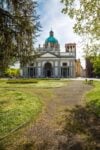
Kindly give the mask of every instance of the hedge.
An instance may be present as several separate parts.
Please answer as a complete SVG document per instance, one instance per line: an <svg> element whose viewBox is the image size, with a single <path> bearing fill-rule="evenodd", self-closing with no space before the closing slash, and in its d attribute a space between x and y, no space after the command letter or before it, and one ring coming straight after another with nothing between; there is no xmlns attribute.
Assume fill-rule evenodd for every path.
<svg viewBox="0 0 100 150"><path fill-rule="evenodd" d="M7 82L7 83L12 84L27 84L34 83L38 83L38 81L33 79L9 79Z"/></svg>

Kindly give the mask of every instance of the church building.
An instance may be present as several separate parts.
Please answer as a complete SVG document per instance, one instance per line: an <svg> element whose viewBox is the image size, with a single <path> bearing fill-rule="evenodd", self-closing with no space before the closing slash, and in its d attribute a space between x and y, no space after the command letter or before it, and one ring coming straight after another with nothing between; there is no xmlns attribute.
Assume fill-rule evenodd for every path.
<svg viewBox="0 0 100 150"><path fill-rule="evenodd" d="M45 42L42 48L39 44L39 46L36 50L36 52L32 55L34 55L38 56L29 64L21 69L21 75L26 78L60 78L74 78L75 76L75 69L76 51L76 45L75 43L71 43L65 44L65 51L63 52L60 51L60 45L58 41L54 36L54 32L52 31L50 31L49 36L45 41Z"/></svg>

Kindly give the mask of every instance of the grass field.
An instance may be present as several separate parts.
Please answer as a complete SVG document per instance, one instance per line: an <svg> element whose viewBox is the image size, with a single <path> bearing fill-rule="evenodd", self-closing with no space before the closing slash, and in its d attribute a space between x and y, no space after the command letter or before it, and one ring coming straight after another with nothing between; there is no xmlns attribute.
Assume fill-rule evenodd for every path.
<svg viewBox="0 0 100 150"><path fill-rule="evenodd" d="M91 108L96 114L100 116L100 82L98 81L99 82L95 81L94 83L94 87L91 91L86 94L86 100L87 104L91 106Z"/></svg>
<svg viewBox="0 0 100 150"><path fill-rule="evenodd" d="M25 122L28 121L28 123L20 129L14 132L4 139L0 141L0 150L6 148L10 150L35 149L33 150L42 149L50 149L45 147L51 146L52 150L52 144L57 143L61 146L61 141L54 142L57 139L62 141L62 137L66 137L63 139L62 148L68 145L68 147L73 144L76 146L75 141L77 145L77 136L78 138L79 148L80 145L86 149L95 150L95 147L98 148L99 134L100 129L99 128L99 124L100 104L100 82L94 82L93 88L89 85L83 86L84 82L76 83L79 81L74 82L70 82L68 86L62 88L62 86L66 85L68 81L62 80L42 80L38 79L38 81L34 83L20 83L8 84L4 80L0 82L0 129L0 136L2 137ZM75 107L68 107L70 102L65 101L65 97L68 101L70 97L72 101L79 91L84 94L83 87L86 93L87 89L91 90L89 89L93 89L86 94L86 105L78 105ZM80 96L76 97L76 103L78 98L80 100ZM69 138L68 142L64 139L68 139L68 135L69 133ZM44 111L40 115L38 113ZM35 124L36 117L38 119ZM79 149L75 147L74 149ZM80 89L83 91L81 92ZM56 149L57 148L55 144ZM68 98L67 96L68 93Z"/></svg>
<svg viewBox="0 0 100 150"><path fill-rule="evenodd" d="M40 80L42 79L34 80L35 79L31 80L32 81L35 83L27 83L29 84L22 82L24 83L19 84L21 83L15 83L17 84L14 83L13 85L13 82L10 83L12 84L6 83L9 82L5 80L1 80L0 83L0 87L5 88L10 88L8 87L12 88L10 87L14 88L12 87L21 88L25 87L23 88L27 87L25 88L31 87L35 88L33 87L37 88L35 87L40 88L49 88L60 87L64 85L65 84L67 84L65 83L69 81L59 80L50 80L52 79L48 80L47 79L45 80ZM21 79L21 81L26 81L24 80L26 79L23 80ZM14 80L10 80L12 81ZM20 81L20 80L17 80L19 81Z"/></svg>
<svg viewBox="0 0 100 150"><path fill-rule="evenodd" d="M39 112L41 111L42 107L42 103L38 96L33 95L29 93L24 93L21 88L20 90L17 88L0 88L0 138L16 128L22 124L30 120L31 119L35 119Z"/></svg>
<svg viewBox="0 0 100 150"><path fill-rule="evenodd" d="M35 120L37 116L42 110L44 102L44 96L46 99L46 96L48 101L52 95L48 89L49 88L59 87L64 85L66 82L58 80L38 80L38 82L36 83L21 84L17 83L12 84L7 83L7 80L0 80L0 138L1 138L6 135L10 132L15 129L19 126L31 120Z"/></svg>

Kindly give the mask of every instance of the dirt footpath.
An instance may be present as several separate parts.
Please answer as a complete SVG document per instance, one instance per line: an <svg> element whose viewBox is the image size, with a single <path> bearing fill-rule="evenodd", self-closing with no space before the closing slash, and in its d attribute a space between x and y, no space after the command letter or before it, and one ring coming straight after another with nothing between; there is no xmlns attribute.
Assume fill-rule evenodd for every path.
<svg viewBox="0 0 100 150"><path fill-rule="evenodd" d="M39 119L37 120L35 124L27 128L23 136L24 137L23 140L18 139L16 142L16 144L15 149L13 146L13 149L20 150L59 150L63 150L63 147L61 148L60 149L58 145L63 141L66 141L67 139L68 138L63 135L57 134L61 129L60 125L57 124L58 119L63 111L65 109L68 107L72 107L78 104L81 104L85 93L91 89L91 86L84 84L83 81L72 81L68 83L63 87L57 88L52 89L53 94L54 92L54 96L46 105L46 107L43 113L41 114ZM9 145L8 148L9 150ZM10 148L11 150L11 147Z"/></svg>

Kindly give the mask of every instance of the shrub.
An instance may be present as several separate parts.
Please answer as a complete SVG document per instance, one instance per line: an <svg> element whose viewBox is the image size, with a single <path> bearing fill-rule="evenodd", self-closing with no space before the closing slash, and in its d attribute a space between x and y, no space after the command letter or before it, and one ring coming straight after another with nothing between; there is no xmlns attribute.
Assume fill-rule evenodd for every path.
<svg viewBox="0 0 100 150"><path fill-rule="evenodd" d="M20 75L20 70L18 69L10 68L6 70L5 74L9 77L19 77Z"/></svg>
<svg viewBox="0 0 100 150"><path fill-rule="evenodd" d="M60 80L60 78L48 78L44 77L46 78L37 78L37 80L51 80L49 81L54 80Z"/></svg>
<svg viewBox="0 0 100 150"><path fill-rule="evenodd" d="M7 83L12 84L25 84L38 83L38 81L33 79L11 79L7 81Z"/></svg>

